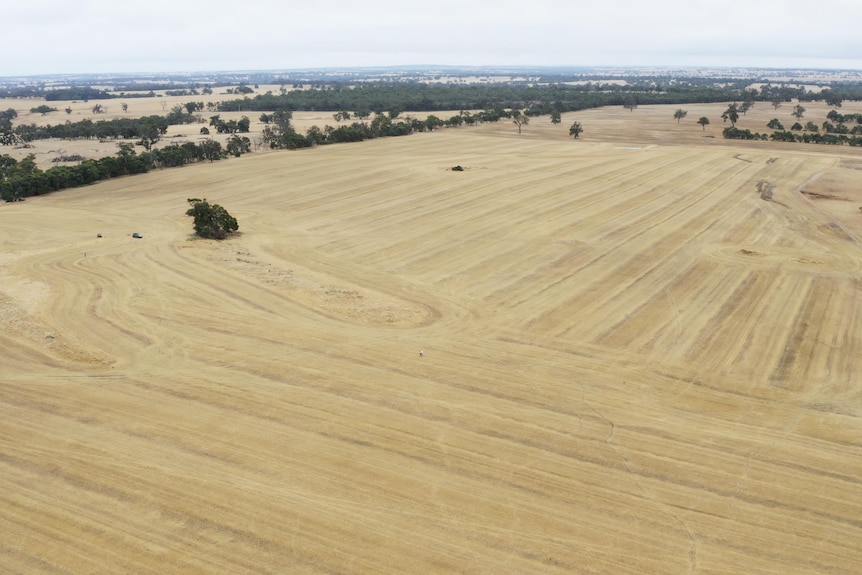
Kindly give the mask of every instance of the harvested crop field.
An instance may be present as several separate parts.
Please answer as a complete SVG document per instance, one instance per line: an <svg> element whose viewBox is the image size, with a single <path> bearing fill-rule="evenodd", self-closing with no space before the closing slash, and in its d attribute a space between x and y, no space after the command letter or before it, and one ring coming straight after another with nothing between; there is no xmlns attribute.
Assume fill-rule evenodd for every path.
<svg viewBox="0 0 862 575"><path fill-rule="evenodd" d="M634 111L600 110L563 117L585 123L581 142L565 137L566 128L533 122L519 138L511 125L487 125L291 152L278 152L155 172L0 206L0 573L563 573L676 574L859 573L862 556L862 157L856 149L772 143L733 144L692 123L679 128L669 107ZM239 221L241 234L219 243L193 239L185 210L190 196L224 205Z"/></svg>

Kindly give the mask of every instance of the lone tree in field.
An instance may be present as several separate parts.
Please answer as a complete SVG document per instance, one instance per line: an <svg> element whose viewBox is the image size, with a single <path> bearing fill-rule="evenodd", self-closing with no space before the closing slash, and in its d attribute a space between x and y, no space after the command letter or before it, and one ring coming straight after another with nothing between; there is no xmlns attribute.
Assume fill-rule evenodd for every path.
<svg viewBox="0 0 862 575"><path fill-rule="evenodd" d="M629 96L626 100L623 107L631 112L638 107L637 99L633 96Z"/></svg>
<svg viewBox="0 0 862 575"><path fill-rule="evenodd" d="M192 207L185 214L193 217L195 233L200 237L210 239L223 239L234 232L238 230L238 225L237 220L233 217L221 206L217 204L209 204L206 199L190 198L187 200Z"/></svg>
<svg viewBox="0 0 862 575"><path fill-rule="evenodd" d="M739 117L739 111L737 103L733 102L728 108L721 116L724 121L730 120L733 127L735 127L735 124Z"/></svg>
<svg viewBox="0 0 862 575"><path fill-rule="evenodd" d="M782 101L780 98L776 98L771 101L771 103L773 106L774 110L776 110L782 106Z"/></svg>
<svg viewBox="0 0 862 575"><path fill-rule="evenodd" d="M550 114L550 120L552 124L557 125L561 123L561 116L560 112L556 111Z"/></svg>
<svg viewBox="0 0 862 575"><path fill-rule="evenodd" d="M705 131L705 126L710 124L710 122L708 118L704 116L703 116L698 119L697 123L701 125L702 126L704 131Z"/></svg>
<svg viewBox="0 0 862 575"><path fill-rule="evenodd" d="M803 117L804 113L806 110L801 104L797 104L793 109L792 116L796 117L797 121L802 119L801 118Z"/></svg>
<svg viewBox="0 0 862 575"><path fill-rule="evenodd" d="M679 125L681 119L682 119L687 116L687 111L684 110L680 108L676 110L674 114L674 118L677 119Z"/></svg>
<svg viewBox="0 0 862 575"><path fill-rule="evenodd" d="M580 134L584 132L580 122L574 122L568 131L573 138L578 139Z"/></svg>
<svg viewBox="0 0 862 575"><path fill-rule="evenodd" d="M524 114L523 111L520 111L512 114L513 122L518 128L518 133L521 134L521 130L523 125L527 125L529 122L529 117Z"/></svg>

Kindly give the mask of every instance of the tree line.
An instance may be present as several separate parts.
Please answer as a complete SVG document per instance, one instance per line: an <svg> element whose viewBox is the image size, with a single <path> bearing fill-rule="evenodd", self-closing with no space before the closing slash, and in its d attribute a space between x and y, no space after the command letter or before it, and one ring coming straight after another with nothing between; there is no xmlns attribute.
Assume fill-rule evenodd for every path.
<svg viewBox="0 0 862 575"><path fill-rule="evenodd" d="M278 94L270 92L249 97L218 102L216 106L219 111L269 111L281 109L296 111L354 111L380 113L393 110L421 112L452 110L479 110L497 107L523 109L528 116L538 116L556 112L564 113L598 107L624 105L633 102L640 105L709 103L731 101L769 102L810 101L822 101L839 108L842 101L862 100L862 84L836 85L820 91L807 90L803 87L765 84L760 89L743 87L744 82L738 81L730 86L640 81L629 85L601 84L570 85L566 84L426 84L418 83L392 84L372 83L360 85L337 85L308 90L284 91Z"/></svg>
<svg viewBox="0 0 862 575"><path fill-rule="evenodd" d="M0 198L6 201L14 201L63 189L87 185L101 180L134 174L145 173L155 168L170 168L203 161L215 161L232 155L237 157L252 150L250 139L237 133L238 129L224 130L232 134L224 147L217 141L209 139L199 143L189 142L154 148L145 131L118 132L118 138L142 138L138 143L147 151L137 154L131 142L120 142L118 154L96 160L88 159L75 166L56 166L43 171L37 167L32 154L20 162L7 155L0 155ZM327 125L323 130L314 125L304 134L297 133L291 124L292 112L281 110L261 118L266 124L262 137L263 143L275 149L293 149L387 137L399 136L451 126L493 121L513 117L520 112L500 109L493 109L477 113L463 112L446 121L432 115L424 120L406 118L398 119L398 113L380 114L368 122L356 122L335 127ZM218 131L224 123L217 115L209 121ZM154 116L162 121L157 127L162 130L167 128L166 118ZM579 123L574 137L583 132ZM79 124L89 125L100 124L85 121ZM341 113L342 119L351 117ZM247 129L247 121L241 124Z"/></svg>
<svg viewBox="0 0 862 575"><path fill-rule="evenodd" d="M740 112L744 114L754 103L750 101L740 105L735 102L729 105L721 117L725 122L730 120L731 126L723 130L723 136L727 139L760 140L838 145L862 146L862 114L842 114L833 108L827 115L827 120L820 126L809 120L804 126L800 123L807 109L798 102L792 109L791 114L797 121L787 130L778 118L774 118L767 123L767 128L774 130L772 134L753 132L749 129L740 129L736 127ZM830 96L832 105L840 107L842 102ZM781 103L773 99L772 104L776 111L781 107ZM678 118L684 111L678 110L674 117ZM857 123L851 127L847 123Z"/></svg>
<svg viewBox="0 0 862 575"><path fill-rule="evenodd" d="M519 128L530 121L522 110L496 107L474 113L466 110L444 119L432 114L422 120L404 116L397 110L386 113L378 113L369 121L355 121L349 124L334 126L327 125L322 129L314 125L303 134L296 132L291 123L292 112L283 109L271 114L262 113L260 120L266 124L262 134L263 143L274 149L292 149L339 143L356 142L383 137L403 136L418 132L433 131L442 128L501 121L505 119L512 120ZM350 112L336 112L333 117L337 122L348 121L352 117ZM368 118L369 114L358 112L352 115L361 119ZM579 127L578 134L584 131Z"/></svg>
<svg viewBox="0 0 862 575"><path fill-rule="evenodd" d="M416 84L382 85L373 84L357 86L293 91L277 94L269 92L239 99L222 101L217 104L218 111L271 111L280 109L294 111L357 111L362 113L394 111L428 112L452 110L520 109L530 116L546 115L554 111L562 113L605 106L622 105L635 97L639 104L695 103L728 101L738 97L737 91L696 87L671 91L596 91L592 87L560 85L537 86L500 84L488 85L436 85Z"/></svg>
<svg viewBox="0 0 862 575"><path fill-rule="evenodd" d="M735 128L735 120L757 101L770 101L777 110L786 97L816 96L799 88L763 86L761 90L736 87L718 88L699 85L666 85L643 83L639 86L494 84L490 85L431 85L411 83L390 85L377 84L261 94L205 106L212 111L261 111L260 121L266 124L261 142L273 148L291 149L385 137L509 119L521 129L532 116L547 115L557 124L562 113L597 107L620 105L632 111L639 105L728 101L743 96L743 104L732 104L722 118L733 123L724 133L725 138L860 144L858 136L839 133L844 123L860 116L829 113L838 126L823 133L794 134L780 129L769 136ZM218 115L211 116L209 125L220 133L232 134L225 148L214 140L153 148L170 125L203 121L196 113L205 109L202 101L174 106L167 115L96 121L68 122L54 126L20 125L12 128L15 110L0 111L0 145L45 138L87 138L136 140L146 151L136 155L132 143L120 142L118 155L95 160L85 160L76 166L57 166L41 172L30 158L17 162L9 156L0 156L0 194L6 201L91 183L103 179L206 160L213 161L231 155L238 156L251 150L251 140L239 134L249 131L250 121L246 115L240 120L223 121ZM292 110L335 111L336 126L310 127L304 135L296 132L291 123ZM851 85L822 91L817 96L839 108L843 99L862 99L862 84L856 92ZM463 110L445 119L432 114L422 120L401 116L405 111L426 111ZM577 121L569 131L577 139L584 129ZM679 122L687 114L680 107L673 117ZM704 117L697 121L704 127L710 122ZM353 117L362 120L346 124Z"/></svg>
<svg viewBox="0 0 862 575"><path fill-rule="evenodd" d="M5 134L14 141L8 143L27 142L36 140L53 138L64 139L136 139L146 135L152 135L154 131L163 135L171 123L168 117L155 115L136 118L122 118L94 121L87 119L76 122L69 122L53 125L38 126L34 124L21 124L12 128L0 124L0 139Z"/></svg>
<svg viewBox="0 0 862 575"><path fill-rule="evenodd" d="M862 146L862 137L858 136L850 136L843 134L812 132L796 133L786 130L779 130L775 131L771 134L754 132L748 129L741 129L734 127L728 127L723 130L723 136L727 139L756 140L766 140L786 142L806 143L836 145L848 145L856 147Z"/></svg>
<svg viewBox="0 0 862 575"><path fill-rule="evenodd" d="M230 154L237 155L249 151L250 147L246 137L245 142L238 136L234 136L242 144L239 148L229 142L226 149L217 141L209 140L199 143L188 142L180 145L171 145L138 154L132 143L122 142L118 144L119 151L113 156L108 156L98 159L87 159L75 166L55 166L43 171L35 164L35 156L31 154L19 161L8 155L0 155L0 198L8 202L22 200L27 197L45 194L63 189L83 186L104 180L129 175L146 173L155 168L182 166L189 163L220 160Z"/></svg>
<svg viewBox="0 0 862 575"><path fill-rule="evenodd" d="M837 108L843 100L862 99L862 84L838 85L815 93L800 87L763 85L760 90L744 88L741 80L728 87L690 83L674 83L639 79L630 85L602 84L569 85L565 84L534 85L528 84L469 84L465 85L408 83L402 84L377 84L325 87L320 89L273 92L213 103L191 102L174 107L167 116L167 124L193 123L201 120L193 114L203 110L223 112L245 111L252 112L295 111L299 110L352 112L361 119L373 113L380 115L386 112L397 115L405 111L428 112L451 110L484 110L485 117L476 121L497 121L486 117L506 109L518 109L527 117L570 112L599 107L621 105L633 111L638 105L704 103L743 100L742 111L756 101L785 102L794 98L804 101L821 98ZM0 115L0 145L46 138L141 138L143 133L152 133L152 126L159 123L153 119L121 119L93 122L89 120L52 126L20 125L12 129L10 121L4 126ZM71 89L46 91L46 96L104 97L111 94L95 94L92 88L76 87ZM247 131L241 126L231 126L227 123L214 125L221 134ZM362 129L355 126L341 137L348 139ZM463 117L444 121L469 123L471 118ZM412 125L414 131L423 129L418 125Z"/></svg>
<svg viewBox="0 0 862 575"><path fill-rule="evenodd" d="M383 102L390 97L385 94L368 94L377 91L394 91L400 93L399 99L410 102L405 109L416 111L437 111L445 109L482 109L494 104L530 108L525 103L533 101L543 103L572 102L576 93L619 95L636 93L643 97L642 104L661 103L677 104L753 98L759 102L773 99L829 102L830 98L842 100L862 100L862 82L846 81L822 84L814 91L802 85L783 82L773 85L768 79L744 78L716 78L663 75L648 76L632 75L619 77L620 82L608 82L604 76L579 73L551 73L536 71L535 77L490 84L428 83L418 80L392 82L384 79L369 80L361 75L346 75L341 80L312 78L299 81L299 85L310 84L314 89L289 92L303 107L293 109L319 110L328 109L361 109L344 99L359 88L355 95L370 105L381 104L384 110L391 109ZM101 100L117 98L157 97L156 90L164 90L169 95L184 95L211 94L214 87L229 87L228 92L243 95L255 92L247 84L251 76L245 75L241 77L221 77L205 83L197 81L140 83L117 81L111 90L80 83L59 89L43 86L0 86L0 98L43 98L47 101L68 100ZM260 83L282 83L282 90L286 95L285 84L297 85L296 80L282 75L265 74L252 80L256 89ZM326 104L335 101L344 102L344 106L337 108ZM666 96L671 101L653 99L649 94ZM760 89L749 88L754 83L762 84ZM232 110L231 103L226 103L225 111Z"/></svg>
<svg viewBox="0 0 862 575"><path fill-rule="evenodd" d="M166 116L153 115L136 118L121 118L95 121L86 119L75 122L67 121L61 124L40 126L33 124L22 124L12 127L12 120L18 115L13 108L4 112L0 111L0 145L11 145L44 139L136 139L148 140L154 144L170 125L181 125L205 121L194 113L204 109L203 103L189 102L182 105L175 105ZM210 124L220 133L250 132L250 119L244 116L239 120L223 121L216 115L211 118ZM41 112L40 108L32 109Z"/></svg>

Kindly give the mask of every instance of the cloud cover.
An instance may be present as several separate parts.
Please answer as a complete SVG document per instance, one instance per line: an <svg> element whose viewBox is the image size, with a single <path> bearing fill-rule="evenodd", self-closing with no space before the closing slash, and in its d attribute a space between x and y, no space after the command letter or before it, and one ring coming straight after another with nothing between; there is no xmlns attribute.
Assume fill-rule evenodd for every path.
<svg viewBox="0 0 862 575"><path fill-rule="evenodd" d="M64 73L158 72L406 65L655 66L809 67L862 69L862 37L855 32L855 23L862 20L862 3L857 0L759 0L747 3L720 4L710 0L605 0L601 2L534 0L528 3L503 0L490 4L442 0L418 4L394 0L303 2L264 0L189 2L154 0L138 2L36 0L4 8L6 46L16 48L0 62L0 76Z"/></svg>

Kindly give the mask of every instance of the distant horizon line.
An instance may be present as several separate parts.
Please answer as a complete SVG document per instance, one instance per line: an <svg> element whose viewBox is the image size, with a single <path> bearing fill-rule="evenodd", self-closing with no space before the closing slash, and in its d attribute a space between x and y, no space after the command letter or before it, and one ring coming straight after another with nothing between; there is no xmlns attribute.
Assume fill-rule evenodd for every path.
<svg viewBox="0 0 862 575"><path fill-rule="evenodd" d="M244 74L267 74L325 72L409 71L416 72L456 71L505 72L553 71L582 73L592 71L727 71L807 73L852 73L862 76L862 69L855 68L803 66L797 67L775 66L703 65L619 65L472 65L430 64L401 64L403 65L323 66L313 66L282 68L179 69L175 70L125 72L121 71L105 72L52 72L25 74L0 75L0 79L13 79L97 76L132 77L155 76L174 76L194 74L209 75Z"/></svg>

